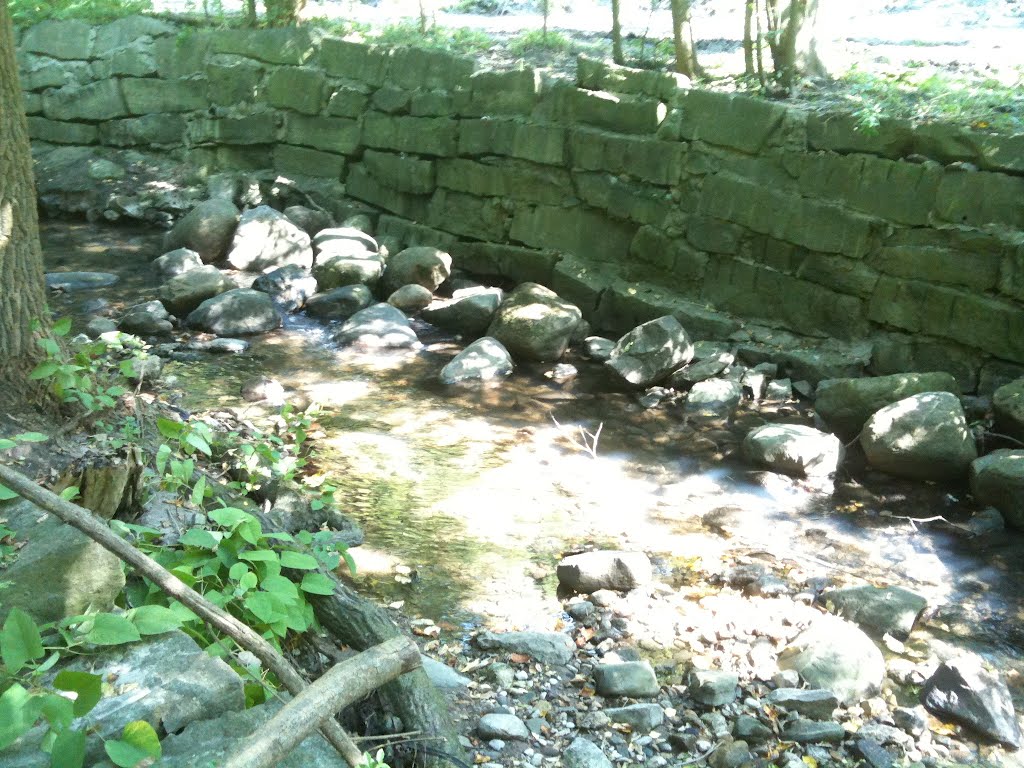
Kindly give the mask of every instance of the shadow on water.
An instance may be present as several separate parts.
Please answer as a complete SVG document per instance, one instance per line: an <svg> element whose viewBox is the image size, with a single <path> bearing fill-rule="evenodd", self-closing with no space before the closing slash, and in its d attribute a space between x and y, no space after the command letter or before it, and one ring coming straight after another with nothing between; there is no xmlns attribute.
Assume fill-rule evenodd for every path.
<svg viewBox="0 0 1024 768"><path fill-rule="evenodd" d="M596 364L573 358L580 374L560 384L546 377L547 367L524 367L498 386L445 388L436 374L461 346L427 327L419 327L423 351L369 355L334 348L329 328L301 317L290 317L281 330L254 339L248 354L168 364L168 394L188 410L232 407L244 416L262 410L239 399L240 384L254 376L271 376L322 405L318 466L338 488L342 507L365 527L368 545L353 551L361 570L358 580L386 601L402 601L410 613L457 622L488 623L499 628L550 628L560 620L561 608L554 593L553 565L564 553L590 545L642 549L653 554L666 579L683 578L698 560L703 574L723 573L741 556L765 556L782 570L835 585L899 585L918 591L937 607L928 628L1004 656L1018 669L1022 652L1024 548L1019 534L968 540L953 525L973 512L964 489L891 481L852 465L851 475L826 488L750 468L732 459L745 432L765 417L748 403L729 424L693 422L679 402L667 401L652 410L641 407L633 395L617 390ZM59 297L60 311L75 310L103 295L120 296L113 306L153 296L155 284L144 263L159 253L159 236L64 224L47 226L44 235L50 268L111 270L123 275L117 288ZM789 420L808 421L807 415L791 404L781 414Z"/></svg>

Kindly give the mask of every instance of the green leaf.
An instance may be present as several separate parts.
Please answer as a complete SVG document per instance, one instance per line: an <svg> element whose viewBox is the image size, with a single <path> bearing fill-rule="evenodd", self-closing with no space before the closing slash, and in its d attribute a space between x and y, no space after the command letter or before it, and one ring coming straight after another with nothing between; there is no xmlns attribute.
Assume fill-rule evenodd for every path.
<svg viewBox="0 0 1024 768"><path fill-rule="evenodd" d="M70 501L74 499L79 495L80 491L79 487L75 486L70 487L66 488L60 492L59 496L66 501Z"/></svg>
<svg viewBox="0 0 1024 768"><path fill-rule="evenodd" d="M212 452L210 445L203 437L193 432L191 432L185 436L184 441L187 445L191 446L205 455L210 456Z"/></svg>
<svg viewBox="0 0 1024 768"><path fill-rule="evenodd" d="M322 595L329 595L333 594L334 588L334 582L322 573L307 573L303 578L301 585L301 589L305 592Z"/></svg>
<svg viewBox="0 0 1024 768"><path fill-rule="evenodd" d="M261 523L254 518L239 525L236 530L243 540L248 543L254 545L258 545L263 534Z"/></svg>
<svg viewBox="0 0 1024 768"><path fill-rule="evenodd" d="M295 534L295 540L304 545L308 545L312 543L313 539L313 534L306 530L301 530Z"/></svg>
<svg viewBox="0 0 1024 768"><path fill-rule="evenodd" d="M86 732L75 730L68 728L58 733L51 747L50 768L83 768L86 754Z"/></svg>
<svg viewBox="0 0 1024 768"><path fill-rule="evenodd" d="M157 471L159 475L163 475L166 467L167 462L171 454L171 448L166 444L161 444L157 451L155 462Z"/></svg>
<svg viewBox="0 0 1024 768"><path fill-rule="evenodd" d="M19 684L15 682L0 696L0 752L33 727L39 711L31 705L29 692Z"/></svg>
<svg viewBox="0 0 1024 768"><path fill-rule="evenodd" d="M243 605L260 621L268 624L280 620L283 616L278 603L270 594L263 592L254 592L247 595L243 601Z"/></svg>
<svg viewBox="0 0 1024 768"><path fill-rule="evenodd" d="M254 520L254 516L240 509L229 507L219 508L208 513L208 517L215 522L225 528L232 529L241 523Z"/></svg>
<svg viewBox="0 0 1024 768"><path fill-rule="evenodd" d="M238 581L239 588L245 591L253 589L257 586L258 580L255 574L250 571L243 575Z"/></svg>
<svg viewBox="0 0 1024 768"><path fill-rule="evenodd" d="M8 450L16 446L18 444L14 441L9 439L4 438L0 438L0 451Z"/></svg>
<svg viewBox="0 0 1024 768"><path fill-rule="evenodd" d="M254 550L240 553L239 556L242 559L254 562L259 561L265 561L279 563L279 557L277 553L272 550L265 550Z"/></svg>
<svg viewBox="0 0 1024 768"><path fill-rule="evenodd" d="M19 495L10 489L0 483L0 501L4 501L20 497Z"/></svg>
<svg viewBox="0 0 1024 768"><path fill-rule="evenodd" d="M44 433L36 432L25 432L14 436L13 440L20 442L44 442L50 439L50 436Z"/></svg>
<svg viewBox="0 0 1024 768"><path fill-rule="evenodd" d="M42 657L45 653L37 625L29 615L17 607L12 607L0 632L0 656L9 674L14 674L24 667L26 663Z"/></svg>
<svg viewBox="0 0 1024 768"><path fill-rule="evenodd" d="M124 728L121 740L109 740L104 744L107 754L115 764L124 768L131 768L147 758L158 760L162 756L162 751L158 736L153 728L149 723L140 720L128 723Z"/></svg>
<svg viewBox="0 0 1024 768"><path fill-rule="evenodd" d="M357 566L355 561L346 549L345 551L340 552L347 565L352 576L355 576L357 573Z"/></svg>
<svg viewBox="0 0 1024 768"><path fill-rule="evenodd" d="M54 324L52 328L52 333L57 336L65 336L70 332L72 321L71 317L64 317Z"/></svg>
<svg viewBox="0 0 1024 768"><path fill-rule="evenodd" d="M229 569L229 578L233 581L238 581L245 575L251 573L249 568L245 563L239 562L232 565Z"/></svg>
<svg viewBox="0 0 1024 768"><path fill-rule="evenodd" d="M183 544L209 550L216 550L221 540L219 532L215 533L199 528L191 528L185 534L181 536L180 541Z"/></svg>
<svg viewBox="0 0 1024 768"><path fill-rule="evenodd" d="M186 427L183 423L160 416L157 420L157 427L162 436L169 439L178 439Z"/></svg>
<svg viewBox="0 0 1024 768"><path fill-rule="evenodd" d="M129 611L128 616L141 635L155 635L171 631L180 627L182 622L173 610L167 607L158 605L144 605Z"/></svg>
<svg viewBox="0 0 1024 768"><path fill-rule="evenodd" d="M204 500L207 486L205 476L201 475L193 489L191 495L191 501L194 506L201 507Z"/></svg>
<svg viewBox="0 0 1024 768"><path fill-rule="evenodd" d="M85 640L96 645L119 645L140 640L141 636L134 624L126 617L108 613L102 613L95 616L93 627L85 636Z"/></svg>
<svg viewBox="0 0 1024 768"><path fill-rule="evenodd" d="M92 710L102 697L102 676L78 671L64 670L56 675L52 686L59 690L73 692L77 695L74 701L73 713L75 717L80 717Z"/></svg>
<svg viewBox="0 0 1024 768"><path fill-rule="evenodd" d="M41 712L49 724L52 730L60 730L70 726L75 717L75 702L56 694L44 694L38 697L41 703Z"/></svg>
<svg viewBox="0 0 1024 768"><path fill-rule="evenodd" d="M310 555L289 550L281 551L280 558L282 567L301 570L314 570L319 567L316 558Z"/></svg>
<svg viewBox="0 0 1024 768"><path fill-rule="evenodd" d="M59 368L59 363L51 360L52 361L44 361L38 364L29 375L29 380L38 380L51 377Z"/></svg>
<svg viewBox="0 0 1024 768"><path fill-rule="evenodd" d="M270 575L261 580L261 586L262 589L275 595L286 603L290 603L296 600L299 595L298 588L294 582L284 576L278 575Z"/></svg>

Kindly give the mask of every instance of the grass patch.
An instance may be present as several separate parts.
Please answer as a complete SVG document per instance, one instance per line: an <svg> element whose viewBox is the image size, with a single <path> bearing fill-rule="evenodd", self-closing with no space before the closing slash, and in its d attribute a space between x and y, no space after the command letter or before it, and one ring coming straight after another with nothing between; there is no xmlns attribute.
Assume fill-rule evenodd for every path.
<svg viewBox="0 0 1024 768"><path fill-rule="evenodd" d="M372 42L389 47L418 47L470 55L482 53L490 49L494 43L493 38L485 33L466 28L452 29L434 26L423 33L416 22L404 22L384 27L378 34L372 36Z"/></svg>
<svg viewBox="0 0 1024 768"><path fill-rule="evenodd" d="M509 52L516 56L522 56L532 53L546 52L551 53L571 53L575 47L575 42L561 33L549 30L545 35L544 30L538 29L527 31L509 40L508 45Z"/></svg>
<svg viewBox="0 0 1024 768"><path fill-rule="evenodd" d="M1020 130L1024 125L1024 92L1019 72L1017 82L1011 85L997 79L956 75L921 68L892 73L877 74L853 69L837 81L843 106L851 110L863 131L874 131L884 119L904 119L916 122L942 121L956 123L981 129Z"/></svg>
<svg viewBox="0 0 1024 768"><path fill-rule="evenodd" d="M14 24L18 26L28 26L50 19L79 19L92 22L105 22L153 9L151 0L9 0L9 10Z"/></svg>

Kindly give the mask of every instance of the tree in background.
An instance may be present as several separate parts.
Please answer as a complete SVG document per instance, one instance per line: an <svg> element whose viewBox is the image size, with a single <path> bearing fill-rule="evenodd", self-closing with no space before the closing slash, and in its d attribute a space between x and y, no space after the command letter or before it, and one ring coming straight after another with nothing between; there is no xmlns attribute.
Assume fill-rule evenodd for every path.
<svg viewBox="0 0 1024 768"><path fill-rule="evenodd" d="M690 22L691 0L671 0L671 8L674 46L676 59L676 71L692 78L696 77L703 72L698 64Z"/></svg>
<svg viewBox="0 0 1024 768"><path fill-rule="evenodd" d="M763 62L763 49L766 44L771 56L774 73L780 86L787 90L792 90L800 77L825 77L828 73L818 53L815 33L818 11L818 0L747 0L744 27L744 42L745 68L748 74L754 74L756 57L756 71L763 86L768 85ZM756 25L756 37L753 30Z"/></svg>
<svg viewBox="0 0 1024 768"><path fill-rule="evenodd" d="M298 23L300 15L306 4L306 0L263 0L265 11L265 25L274 27L293 26ZM256 4L256 0L244 0L244 14L250 26L257 26L259 22Z"/></svg>
<svg viewBox="0 0 1024 768"><path fill-rule="evenodd" d="M612 18L612 28L611 32L612 40L612 56L614 63L621 65L625 63L623 52L621 27L620 18L620 0L611 0Z"/></svg>
<svg viewBox="0 0 1024 768"><path fill-rule="evenodd" d="M6 0L0 0L0 287L0 386L7 395L22 388L36 351L34 323L46 319L45 294L42 253L39 236L33 171L25 111L19 83L11 18Z"/></svg>

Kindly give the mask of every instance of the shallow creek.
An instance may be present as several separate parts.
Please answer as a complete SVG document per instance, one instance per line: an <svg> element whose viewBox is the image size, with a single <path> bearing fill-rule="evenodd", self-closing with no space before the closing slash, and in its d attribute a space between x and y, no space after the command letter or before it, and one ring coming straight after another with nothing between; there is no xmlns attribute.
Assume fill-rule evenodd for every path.
<svg viewBox="0 0 1024 768"><path fill-rule="evenodd" d="M457 341L418 324L424 349L417 353L359 355L332 347L325 326L295 315L277 332L254 338L248 353L167 363L162 393L190 413L229 407L243 415L258 416L267 409L241 400L240 384L257 376L271 376L322 405L318 466L338 488L342 509L363 524L368 543L352 552L361 570L356 581L387 603L402 602L406 613L464 627L552 629L565 619L555 592L554 565L564 553L595 546L647 551L666 582L681 584L704 578L713 592L715 578L740 562L761 562L778 575L798 573L831 585L900 585L929 598L928 644L971 646L1004 672L1021 710L1024 663L1024 538L1015 533L971 541L948 525L967 518L972 510L964 488L899 483L856 469L825 489L756 470L731 457L747 429L780 412L746 404L730 423L689 424L680 403L667 402L648 410L604 376L600 366L572 357L578 376L560 384L545 376L552 366L522 369L496 386L445 388L436 373L461 347ZM50 299L54 310L81 318L98 311L118 316L119 309L155 296L156 282L147 265L160 251L160 233L49 222L42 231L48 271L102 270L122 277L114 287L60 293ZM806 406L791 403L780 408L783 417L807 420ZM580 426L592 434L601 428L599 442L580 434Z"/></svg>

